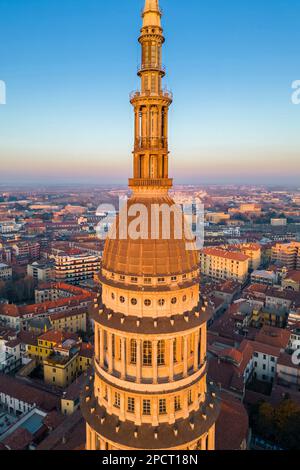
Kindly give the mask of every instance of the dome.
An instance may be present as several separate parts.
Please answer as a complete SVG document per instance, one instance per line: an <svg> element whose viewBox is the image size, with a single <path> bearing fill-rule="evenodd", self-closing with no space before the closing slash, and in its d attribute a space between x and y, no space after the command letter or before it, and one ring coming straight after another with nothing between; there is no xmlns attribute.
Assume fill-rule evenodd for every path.
<svg viewBox="0 0 300 470"><path fill-rule="evenodd" d="M160 214L159 218L151 217L151 211L155 205L163 206L169 210L172 206L176 208L174 212L181 217L182 224L182 213L180 209L169 196L153 197L139 197L133 197L128 200L127 209L117 216L115 224L108 237L105 244L102 264L102 268L111 272L137 276L169 276L192 271L198 268L198 250L187 249L187 244L191 244L191 241L183 236L179 237L174 234L175 219L173 214L169 217L170 223L170 234L167 238L162 236L163 228L163 221L166 222L166 217ZM143 238L133 239L133 236L124 237L120 236L120 226L127 225L119 222L121 219L126 213L128 231L125 233L131 233L132 222L136 221L135 225L138 231L143 233ZM135 204L143 205L144 208L142 213L147 215L143 216L143 225L139 224L136 219L140 217L141 212L135 212ZM157 232L155 239L151 235L156 228ZM115 236L111 235L115 232Z"/></svg>

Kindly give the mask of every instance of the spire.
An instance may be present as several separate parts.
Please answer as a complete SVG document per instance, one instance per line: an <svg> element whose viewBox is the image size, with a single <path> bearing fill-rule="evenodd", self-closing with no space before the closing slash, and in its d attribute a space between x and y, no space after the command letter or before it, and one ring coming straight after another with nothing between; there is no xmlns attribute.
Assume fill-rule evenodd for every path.
<svg viewBox="0 0 300 470"><path fill-rule="evenodd" d="M159 8L159 4L158 0L145 0L145 6L144 11L160 11Z"/></svg>
<svg viewBox="0 0 300 470"><path fill-rule="evenodd" d="M160 26L161 24L161 11L159 7L159 1L157 0L145 0L145 5L142 16L143 16L143 27L152 26Z"/></svg>

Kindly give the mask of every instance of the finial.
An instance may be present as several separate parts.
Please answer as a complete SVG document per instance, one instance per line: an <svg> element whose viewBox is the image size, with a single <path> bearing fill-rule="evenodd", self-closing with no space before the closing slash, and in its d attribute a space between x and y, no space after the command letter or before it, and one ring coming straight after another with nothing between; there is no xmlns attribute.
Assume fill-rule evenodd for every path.
<svg viewBox="0 0 300 470"><path fill-rule="evenodd" d="M149 11L160 11L159 6L159 1L157 0L145 0L145 5L144 12Z"/></svg>
<svg viewBox="0 0 300 470"><path fill-rule="evenodd" d="M159 26L160 28L161 20L161 11L160 9L158 0L145 0L145 5L142 16L143 16L143 27L148 26Z"/></svg>

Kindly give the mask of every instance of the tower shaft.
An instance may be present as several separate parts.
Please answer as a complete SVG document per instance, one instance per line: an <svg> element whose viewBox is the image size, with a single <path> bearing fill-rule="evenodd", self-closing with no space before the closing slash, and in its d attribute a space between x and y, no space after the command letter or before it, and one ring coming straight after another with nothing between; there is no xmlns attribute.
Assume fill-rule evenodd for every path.
<svg viewBox="0 0 300 470"><path fill-rule="evenodd" d="M133 178L129 180L129 186L134 190L139 187L148 188L170 188L173 184L168 175L168 115L169 107L172 101L172 94L162 87L162 80L165 75L165 69L162 63L162 46L164 42L163 31L161 25L161 13L157 0L146 1L142 15L143 23L139 40L141 47L141 62L138 73L140 80L140 90L131 93L131 103L134 108L135 121L134 128L135 129L133 159Z"/></svg>

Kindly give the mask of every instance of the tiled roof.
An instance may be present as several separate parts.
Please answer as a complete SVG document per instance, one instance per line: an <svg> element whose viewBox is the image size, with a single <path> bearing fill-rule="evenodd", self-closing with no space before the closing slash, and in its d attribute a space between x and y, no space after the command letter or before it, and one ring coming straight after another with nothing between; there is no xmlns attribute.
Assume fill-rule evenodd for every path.
<svg viewBox="0 0 300 470"><path fill-rule="evenodd" d="M36 405L40 408L46 411L50 411L58 406L58 398L50 393L38 389L10 376L1 374L0 377L0 392L24 402L32 405Z"/></svg>
<svg viewBox="0 0 300 470"><path fill-rule="evenodd" d="M249 260L249 257L243 254L238 252L234 252L223 250L216 248L203 248L205 249L201 250L201 254L210 256L214 256L223 258L231 260L243 262Z"/></svg>
<svg viewBox="0 0 300 470"><path fill-rule="evenodd" d="M33 439L33 435L26 429L20 427L15 430L12 434L3 441L4 446L8 449L11 450L25 450L32 441Z"/></svg>
<svg viewBox="0 0 300 470"><path fill-rule="evenodd" d="M249 421L247 412L243 404L238 400L226 393L222 392L221 397L221 411L216 424L216 450L240 450L243 441L247 441L249 429Z"/></svg>
<svg viewBox="0 0 300 470"><path fill-rule="evenodd" d="M17 318L20 316L18 307L16 305L12 304L0 304L0 315Z"/></svg>
<svg viewBox="0 0 300 470"><path fill-rule="evenodd" d="M94 354L94 349L92 345L93 344L87 343L82 343L81 346L80 350L79 355L80 356L88 358L92 358Z"/></svg>
<svg viewBox="0 0 300 470"><path fill-rule="evenodd" d="M266 344L284 349L288 346L289 341L290 337L290 331L281 328L277 328L272 326L264 325L258 333L255 338L256 341Z"/></svg>
<svg viewBox="0 0 300 470"><path fill-rule="evenodd" d="M288 271L286 278L285 276L285 280L291 280L295 282L300 282L300 271L298 270Z"/></svg>
<svg viewBox="0 0 300 470"><path fill-rule="evenodd" d="M46 439L45 439L38 445L37 450L69 450L84 449L86 437L86 424L79 409L73 413L73 414L69 416L53 431L49 435Z"/></svg>

